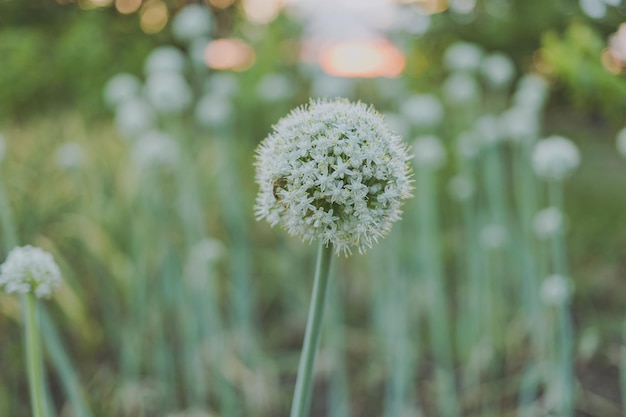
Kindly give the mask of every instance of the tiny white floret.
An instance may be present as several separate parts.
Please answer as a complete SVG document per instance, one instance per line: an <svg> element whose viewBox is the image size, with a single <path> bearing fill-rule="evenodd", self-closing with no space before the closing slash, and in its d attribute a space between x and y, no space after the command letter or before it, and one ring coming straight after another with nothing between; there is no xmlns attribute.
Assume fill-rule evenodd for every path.
<svg viewBox="0 0 626 417"><path fill-rule="evenodd" d="M50 297L52 293L60 287L62 281L60 269L50 253L46 252L40 248L28 245L21 247L16 247L10 251L6 260L0 267L0 288L2 288L8 293L27 293L32 292L39 298L45 298Z"/></svg>

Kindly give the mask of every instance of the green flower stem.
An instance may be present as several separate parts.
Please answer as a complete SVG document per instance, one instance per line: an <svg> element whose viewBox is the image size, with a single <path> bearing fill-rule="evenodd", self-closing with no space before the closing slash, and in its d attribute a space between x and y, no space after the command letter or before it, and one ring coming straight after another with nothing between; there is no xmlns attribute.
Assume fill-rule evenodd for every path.
<svg viewBox="0 0 626 417"><path fill-rule="evenodd" d="M37 301L33 293L27 293L23 298L25 310L25 323L26 327L25 338L27 353L27 369L31 402L33 417L45 417L43 378L43 370L39 319L37 305Z"/></svg>
<svg viewBox="0 0 626 417"><path fill-rule="evenodd" d="M574 384L573 361L573 333L571 317L569 311L569 296L557 308L557 340L556 338L558 361L558 377L560 381L560 387L562 391L561 414L565 417L569 417L573 416L573 398ZM560 230L552 240L552 252L554 273L559 274L567 280L569 280L569 274L564 231ZM549 201L551 206L555 207L562 213L564 212L563 195L563 184L560 182L550 182L548 186Z"/></svg>
<svg viewBox="0 0 626 417"><path fill-rule="evenodd" d="M306 417L310 406L314 364L318 345L330 272L330 267L333 250L333 245L324 246L320 241L317 259L313 289L302 351L299 366L291 410L290 417Z"/></svg>

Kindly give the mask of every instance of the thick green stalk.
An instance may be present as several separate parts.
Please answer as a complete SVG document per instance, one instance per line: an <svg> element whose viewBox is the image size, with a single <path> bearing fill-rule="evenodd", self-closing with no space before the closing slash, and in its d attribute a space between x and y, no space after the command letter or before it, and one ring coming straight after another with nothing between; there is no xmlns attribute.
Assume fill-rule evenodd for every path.
<svg viewBox="0 0 626 417"><path fill-rule="evenodd" d="M330 267L333 250L333 245L324 246L320 241L317 259L313 289L305 334L291 410L290 417L304 417L308 415L311 398L314 364L318 345L328 284L330 272Z"/></svg>
<svg viewBox="0 0 626 417"><path fill-rule="evenodd" d="M39 319L37 308L37 301L33 293L27 293L23 298L23 302L25 309L25 338L27 354L27 369L30 395L33 417L46 417L44 403L43 372Z"/></svg>

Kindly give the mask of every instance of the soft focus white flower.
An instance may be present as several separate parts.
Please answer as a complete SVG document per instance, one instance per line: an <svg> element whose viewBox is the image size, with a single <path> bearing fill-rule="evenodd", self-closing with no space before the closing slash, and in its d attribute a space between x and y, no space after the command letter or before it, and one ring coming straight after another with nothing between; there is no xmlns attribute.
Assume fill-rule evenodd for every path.
<svg viewBox="0 0 626 417"><path fill-rule="evenodd" d="M5 156L6 152L6 142L5 138L1 133L0 135L0 162L2 162Z"/></svg>
<svg viewBox="0 0 626 417"><path fill-rule="evenodd" d="M257 148L256 180L260 188L255 207L257 219L265 218L271 225L279 224L291 234L309 242L318 237L323 243L334 245L336 252L350 253L353 247L362 253L390 230L392 223L400 218L400 208L404 200L411 196L409 157L406 145L384 122L383 117L372 108L360 103L352 103L344 99L332 100L311 100L308 105L297 108L275 125L273 131Z"/></svg>
<svg viewBox="0 0 626 417"><path fill-rule="evenodd" d="M182 8L174 17L172 21L172 32L176 40L185 42L189 42L199 37L204 36L209 34L213 25L213 16L209 9L205 6L193 3Z"/></svg>
<svg viewBox="0 0 626 417"><path fill-rule="evenodd" d="M540 292L541 290L541 298L544 303L550 306L558 306L564 303L569 299L571 292L571 286L567 278L557 274L555 274L548 277L542 282Z"/></svg>
<svg viewBox="0 0 626 417"><path fill-rule="evenodd" d="M618 151L622 156L626 158L626 128L624 128L618 132L616 142L616 147ZM1 156L0 159L1 161Z"/></svg>
<svg viewBox="0 0 626 417"><path fill-rule="evenodd" d="M421 127L435 127L439 125L443 119L444 112L442 104L438 98L429 94L416 94L403 101L400 106L400 111L414 126Z"/></svg>
<svg viewBox="0 0 626 417"><path fill-rule="evenodd" d="M563 215L559 209L555 207L548 207L538 212L533 219L533 228L535 233L539 238L546 239L554 236L562 230L564 221L563 219Z"/></svg>
<svg viewBox="0 0 626 417"><path fill-rule="evenodd" d="M559 181L563 180L571 174L578 166L580 162L580 155L578 149L570 140L560 136L552 136L538 142L535 146L532 156L532 161L533 167L537 175L547 180Z"/></svg>
<svg viewBox="0 0 626 417"><path fill-rule="evenodd" d="M517 106L509 109L502 113L499 119L500 130L501 130L503 136L513 142L521 142L536 139L539 133L539 122L537 114L535 112L525 108Z"/></svg>
<svg viewBox="0 0 626 417"><path fill-rule="evenodd" d="M443 87L443 94L447 102L456 105L468 104L474 102L478 99L480 90L478 84L473 76L469 74L461 72L458 72L451 75L444 81Z"/></svg>
<svg viewBox="0 0 626 417"><path fill-rule="evenodd" d="M478 137L481 143L488 146L497 144L500 140L502 136L501 132L500 127L499 119L492 115L483 115L477 119L474 125L474 130L476 137Z"/></svg>
<svg viewBox="0 0 626 417"><path fill-rule="evenodd" d="M50 297L53 291L57 290L61 284L61 271L50 253L46 252L40 248L28 245L21 247L16 247L10 251L6 260L0 267L0 287L4 289L7 293L25 293L32 292L39 298L46 297Z"/></svg>
<svg viewBox="0 0 626 417"><path fill-rule="evenodd" d="M542 110L548 96L549 91L547 82L537 74L531 73L523 76L519 81L513 97L513 102L514 106L518 106L538 113Z"/></svg>
<svg viewBox="0 0 626 417"><path fill-rule="evenodd" d="M132 151L132 161L140 170L145 169L161 167L171 167L177 164L179 160L179 149L177 141L167 134L155 130L143 134L136 142Z"/></svg>
<svg viewBox="0 0 626 417"><path fill-rule="evenodd" d="M150 105L142 99L137 98L126 101L116 108L115 115L115 125L118 131L123 135L130 138L134 138L152 128L155 123L155 115Z"/></svg>
<svg viewBox="0 0 626 417"><path fill-rule="evenodd" d="M105 103L110 107L114 108L125 102L138 96L141 88L141 82L138 77L127 73L119 73L112 77L105 85L103 94Z"/></svg>
<svg viewBox="0 0 626 417"><path fill-rule="evenodd" d="M472 159L476 157L479 153L481 148L481 143L480 139L475 132L463 132L457 137L456 142L456 148L460 156L467 159Z"/></svg>
<svg viewBox="0 0 626 417"><path fill-rule="evenodd" d="M194 110L194 118L199 125L206 128L215 128L223 126L231 119L233 112L233 106L229 100L225 100L219 96L210 94L205 94L198 102Z"/></svg>
<svg viewBox="0 0 626 417"><path fill-rule="evenodd" d="M186 64L186 58L182 51L175 47L171 46L161 46L154 49L147 57L144 66L144 71L146 75L149 75L161 72L177 72L181 73L185 70Z"/></svg>
<svg viewBox="0 0 626 417"><path fill-rule="evenodd" d="M179 113L189 106L193 97L192 92L186 80L180 73L174 72L159 72L149 75L146 80L145 89L146 96L156 111L160 113Z"/></svg>
<svg viewBox="0 0 626 417"><path fill-rule="evenodd" d="M83 148L80 144L76 142L71 141L63 144L56 150L55 155L55 159L58 166L63 169L69 169L76 168L80 166L84 163L85 158L85 154Z"/></svg>
<svg viewBox="0 0 626 417"><path fill-rule="evenodd" d="M448 186L448 191L450 195L454 200L459 201L466 201L474 195L475 188L475 184L471 179L466 176L462 175L456 175L449 181Z"/></svg>
<svg viewBox="0 0 626 417"><path fill-rule="evenodd" d="M202 67L206 66L205 59L205 52L207 47L211 41L211 38L207 37L199 37L190 42L188 52L191 59L194 64Z"/></svg>
<svg viewBox="0 0 626 417"><path fill-rule="evenodd" d="M290 79L285 75L275 73L277 74L267 74L260 80L257 86L257 93L263 100L271 102L285 100L291 97L294 93L294 86Z"/></svg>
<svg viewBox="0 0 626 417"><path fill-rule="evenodd" d="M482 228L480 234L480 238L483 245L485 247L488 249L496 249L501 248L506 245L508 238L508 234L507 230L503 225L497 224L488 224Z"/></svg>
<svg viewBox="0 0 626 417"><path fill-rule="evenodd" d="M209 93L218 96L230 99L238 93L240 88L238 78L233 74L229 72L219 72L211 75L205 82L204 89L205 93Z"/></svg>
<svg viewBox="0 0 626 417"><path fill-rule="evenodd" d="M492 53L483 59L480 70L483 77L488 85L496 89L507 87L512 81L515 75L515 68L511 59L506 55L502 53Z"/></svg>
<svg viewBox="0 0 626 417"><path fill-rule="evenodd" d="M603 18L606 14L607 10L607 3L603 0L579 0L579 3L582 10L586 15L592 18L597 19Z"/></svg>
<svg viewBox="0 0 626 417"><path fill-rule="evenodd" d="M445 51L443 58L445 67L450 71L475 71L479 69L484 52L480 46L472 43L462 41L451 44Z"/></svg>
<svg viewBox="0 0 626 417"><path fill-rule="evenodd" d="M440 168L445 164L446 158L446 151L439 138L432 135L424 135L424 136L417 137L413 143L414 162L418 167L430 170L435 170Z"/></svg>

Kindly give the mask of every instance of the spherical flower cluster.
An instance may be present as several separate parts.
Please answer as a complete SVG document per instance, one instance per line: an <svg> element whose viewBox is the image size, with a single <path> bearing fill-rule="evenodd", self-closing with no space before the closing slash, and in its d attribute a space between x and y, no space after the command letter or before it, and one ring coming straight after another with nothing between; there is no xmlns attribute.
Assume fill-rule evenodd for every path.
<svg viewBox="0 0 626 417"><path fill-rule="evenodd" d="M443 119L444 113L443 106L438 98L429 94L417 94L410 97L401 104L400 109L401 113L407 117L412 124L418 127L435 127L439 125Z"/></svg>
<svg viewBox="0 0 626 417"><path fill-rule="evenodd" d="M145 92L148 99L156 111L160 113L176 113L182 111L190 105L193 95L191 90L186 80L180 73L174 72L158 72L147 77L145 87Z"/></svg>
<svg viewBox="0 0 626 417"><path fill-rule="evenodd" d="M557 207L549 207L540 211L534 216L533 223L533 228L536 235L540 238L547 239L556 235L562 231L564 221L562 212Z"/></svg>
<svg viewBox="0 0 626 417"><path fill-rule="evenodd" d="M52 292L59 288L61 284L61 273L51 254L46 252L40 248L28 245L21 247L16 247L10 251L6 260L0 267L0 286L8 293L27 293L32 292L39 298L51 296Z"/></svg>
<svg viewBox="0 0 626 417"><path fill-rule="evenodd" d="M540 292L541 290L541 299L546 305L553 306L559 306L568 300L571 295L572 289L568 279L561 275L556 274L548 277L542 282Z"/></svg>
<svg viewBox="0 0 626 417"><path fill-rule="evenodd" d="M534 140L537 136L539 132L539 124L538 115L533 111L523 107L515 106L502 113L499 120L502 133L507 139L515 143L521 143L530 140Z"/></svg>
<svg viewBox="0 0 626 417"><path fill-rule="evenodd" d="M146 75L148 75L160 72L177 72L181 73L185 70L186 62L186 56L178 48L171 46L161 46L154 49L148 56L144 64L144 71Z"/></svg>
<svg viewBox="0 0 626 417"><path fill-rule="evenodd" d="M381 237L388 233L393 222L400 219L402 201L411 196L411 185L408 149L398 135L389 128L380 115L372 108L360 103L352 103L344 99L331 100L311 100L308 105L297 108L275 125L273 131L257 148L256 180L260 188L255 207L257 219L265 218L272 226L280 223L289 233L309 242L318 237L325 245L332 244L337 252L351 253L353 247L362 253Z"/></svg>
<svg viewBox="0 0 626 417"><path fill-rule="evenodd" d="M208 8L199 4L189 4L179 11L174 18L172 22L172 33L177 40L185 42L189 42L200 36L208 35L213 25L213 16Z"/></svg>
<svg viewBox="0 0 626 417"><path fill-rule="evenodd" d="M103 94L105 102L109 107L114 108L123 103L138 96L141 86L140 80L134 75L126 73L119 73L111 78L105 85Z"/></svg>
<svg viewBox="0 0 626 417"><path fill-rule="evenodd" d="M509 85L515 75L515 68L513 63L509 57L502 53L494 53L484 58L481 64L481 72L487 84L496 89L503 88Z"/></svg>
<svg viewBox="0 0 626 417"><path fill-rule="evenodd" d="M472 43L460 41L462 42L457 42L449 46L444 53L444 63L447 69L451 71L476 71L479 67L484 53L480 46Z"/></svg>
<svg viewBox="0 0 626 417"><path fill-rule="evenodd" d="M539 75L531 73L523 76L518 83L513 99L513 105L521 107L539 113L545 104L549 91L548 83Z"/></svg>
<svg viewBox="0 0 626 417"><path fill-rule="evenodd" d="M532 161L533 167L537 175L547 180L556 181L562 181L572 173L576 169L580 162L580 155L576 146L568 139L558 136L552 136L537 143L532 154Z"/></svg>
<svg viewBox="0 0 626 417"><path fill-rule="evenodd" d="M431 135L419 136L413 143L414 159L415 164L420 168L428 170L435 170L440 168L445 164L446 158L446 150L438 137Z"/></svg>

